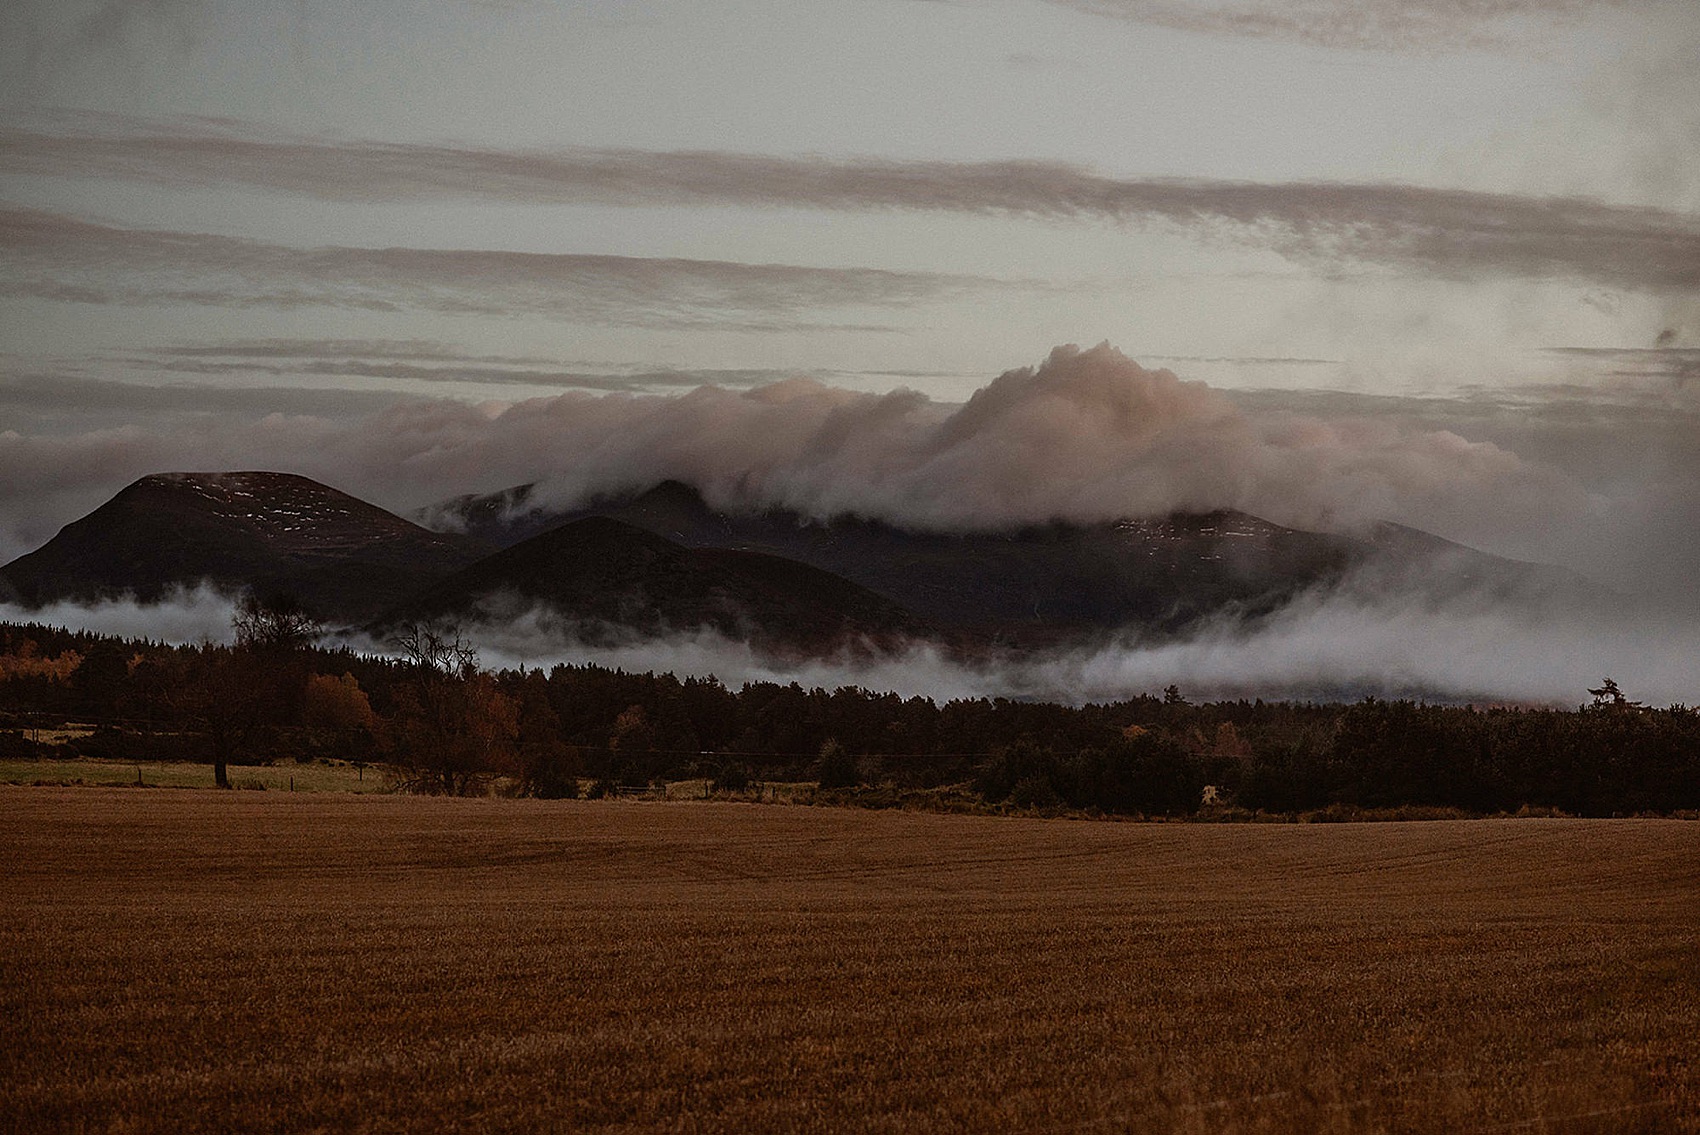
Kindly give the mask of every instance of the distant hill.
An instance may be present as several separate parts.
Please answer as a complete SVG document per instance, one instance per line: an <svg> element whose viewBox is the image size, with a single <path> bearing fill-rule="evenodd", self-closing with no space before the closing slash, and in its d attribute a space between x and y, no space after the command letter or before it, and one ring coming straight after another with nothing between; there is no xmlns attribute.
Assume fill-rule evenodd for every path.
<svg viewBox="0 0 1700 1135"><path fill-rule="evenodd" d="M1092 524L1056 523L997 532L930 533L857 517L821 522L781 508L745 514L715 510L694 488L675 482L563 513L536 506L531 488L457 498L431 510L436 523L467 531L435 532L305 477L267 472L158 474L140 479L40 548L0 568L0 600L13 595L27 605L125 595L153 601L173 587L205 581L225 587L291 592L325 621L373 627L424 618L486 619L542 607L581 638L611 641L708 629L782 653L884 647L919 638L974 652L1039 648L1133 630L1148 636L1175 635L1212 618L1256 621L1301 595L1337 590L1423 602L1515 602L1528 608L1590 600L1600 592L1569 572L1497 558L1414 529L1381 524L1360 538L1296 530L1230 511Z"/></svg>
<svg viewBox="0 0 1700 1135"><path fill-rule="evenodd" d="M1222 613L1250 619L1272 612L1302 592L1348 584L1441 601L1486 588L1498 599L1586 591L1587 584L1568 573L1495 557L1401 525L1379 524L1362 538L1296 530L1233 511L1092 524L1056 523L1001 532L959 533L920 532L860 517L820 522L783 509L743 515L714 510L692 487L671 480L645 492L562 512L534 507L531 486L445 502L431 511L435 523L461 528L491 543L506 544L591 515L615 518L689 547L748 550L794 559L853 581L936 623L1014 645L1039 645L1133 626L1149 633L1173 632Z"/></svg>
<svg viewBox="0 0 1700 1135"><path fill-rule="evenodd" d="M50 542L0 568L0 577L28 605L129 594L148 602L174 587L207 581L217 585L293 592L315 615L332 620L363 621L395 603L398 597L433 582L492 550L477 538L431 531L366 502L302 476L276 472L160 473L138 479L96 510L63 528Z"/></svg>
<svg viewBox="0 0 1700 1135"><path fill-rule="evenodd" d="M890 601L841 578L799 562L751 551L687 548L641 528L606 517L590 517L560 525L461 569L379 619L377 630L409 622L501 620L540 607L582 641L606 643L708 630L782 654L822 654L844 649L883 649L921 638L943 638L940 629Z"/></svg>

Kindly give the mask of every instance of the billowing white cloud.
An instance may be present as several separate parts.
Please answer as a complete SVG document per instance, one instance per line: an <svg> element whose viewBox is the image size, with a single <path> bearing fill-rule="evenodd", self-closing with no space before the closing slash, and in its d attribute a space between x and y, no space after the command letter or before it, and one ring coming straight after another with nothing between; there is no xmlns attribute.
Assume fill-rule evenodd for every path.
<svg viewBox="0 0 1700 1135"><path fill-rule="evenodd" d="M156 431L136 426L57 435L0 434L0 511L17 552L26 547L137 476L166 469L273 468L305 473L392 507L409 507L451 495L541 481L536 499L565 507L595 493L644 488L669 477L698 485L716 504L737 509L780 504L820 518L853 513L926 528L991 529L1056 520L1089 521L1233 507L1300 528L1338 527L1389 518L1461 539L1527 537L1586 517L1592 503L1575 482L1499 447L1443 430L1411 431L1383 423L1246 412L1211 387L1139 365L1108 345L1057 348L1041 366L1006 372L962 404L938 402L911 390L866 395L799 378L743 390L704 386L678 396L572 393L511 403L416 400L353 420L277 414L236 422L225 416L178 415Z"/></svg>
<svg viewBox="0 0 1700 1135"><path fill-rule="evenodd" d="M935 402L912 391L860 396L801 380L737 394L706 387L680 399L595 400L574 397L513 409L516 416L538 415L551 423L532 438L557 438L564 461L540 453L540 498L563 504L598 491L642 487L669 476L695 484L722 506L750 508L776 502L816 517L855 513L933 529L998 528L1055 520L1087 521L1233 508L1299 527L1340 527L1384 517L1454 532L1537 528L1586 514L1587 496L1560 474L1525 462L1509 451L1445 431L1409 432L1371 421L1328 421L1288 414L1250 415L1211 387L1141 366L1106 344L1086 350L1060 347L1040 366L1006 372L961 405Z"/></svg>

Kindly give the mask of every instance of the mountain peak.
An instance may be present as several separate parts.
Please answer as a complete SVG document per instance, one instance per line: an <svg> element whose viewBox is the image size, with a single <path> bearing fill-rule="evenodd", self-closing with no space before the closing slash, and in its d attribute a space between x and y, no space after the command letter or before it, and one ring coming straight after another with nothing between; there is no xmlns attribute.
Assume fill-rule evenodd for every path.
<svg viewBox="0 0 1700 1135"><path fill-rule="evenodd" d="M363 613L398 584L436 579L488 550L481 542L431 532L365 501L301 475L267 471L165 472L140 477L90 514L66 526L50 543L0 569L16 592L32 603L123 594L154 599L171 588L199 583L295 591L319 615L334 616Z"/></svg>
<svg viewBox="0 0 1700 1135"><path fill-rule="evenodd" d="M103 508L126 507L169 508L176 515L194 514L219 524L240 528L288 553L301 554L366 545L402 536L442 538L376 506L299 474L252 470L224 472L166 472L147 475L132 483Z"/></svg>

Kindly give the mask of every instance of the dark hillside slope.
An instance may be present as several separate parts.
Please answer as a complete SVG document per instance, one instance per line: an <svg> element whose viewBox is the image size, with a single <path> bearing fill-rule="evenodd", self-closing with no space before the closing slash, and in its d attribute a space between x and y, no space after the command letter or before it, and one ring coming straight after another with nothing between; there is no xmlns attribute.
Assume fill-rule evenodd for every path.
<svg viewBox="0 0 1700 1135"><path fill-rule="evenodd" d="M570 522L474 563L431 587L379 620L380 629L415 621L498 620L540 606L592 643L654 637L706 629L773 651L815 653L864 646L881 649L940 634L935 626L856 584L799 562L749 551L687 548L637 527L603 516Z"/></svg>
<svg viewBox="0 0 1700 1135"><path fill-rule="evenodd" d="M589 515L615 518L689 547L750 550L790 558L853 581L945 627L1015 645L1036 645L1126 629L1159 634L1179 632L1203 619L1227 615L1248 619L1269 613L1301 593L1330 589L1345 583L1383 595L1443 602L1466 596L1522 602L1578 599L1591 591L1584 580L1556 569L1502 559L1410 528L1380 524L1365 538L1292 529L1234 510L1090 524L1057 523L1014 530L958 533L921 531L852 516L822 522L782 508L756 513L718 512L692 487L669 480L642 494L602 500L565 513L535 506L532 486L446 502L430 511L433 522L465 529L495 543L507 543Z"/></svg>
<svg viewBox="0 0 1700 1135"><path fill-rule="evenodd" d="M160 473L137 480L95 511L65 527L50 543L0 568L5 580L27 604L129 595L145 601L157 599L170 588L207 581L220 586L295 593L312 612L326 619L361 621L491 550L475 538L432 532L373 505L304 477L274 472Z"/></svg>
<svg viewBox="0 0 1700 1135"><path fill-rule="evenodd" d="M469 529L495 542L589 515L613 517L690 547L749 550L790 558L853 581L939 624L1013 643L1043 641L1129 627L1171 631L1231 605L1250 613L1271 609L1302 589L1334 581L1369 550L1354 539L1287 529L1244 514L1227 512L1091 525L1055 524L1002 532L949 533L914 531L871 519L845 518L822 523L782 509L743 515L715 511L690 486L668 481L641 495L598 503L565 515L526 510L527 489L446 503L437 510L458 513Z"/></svg>

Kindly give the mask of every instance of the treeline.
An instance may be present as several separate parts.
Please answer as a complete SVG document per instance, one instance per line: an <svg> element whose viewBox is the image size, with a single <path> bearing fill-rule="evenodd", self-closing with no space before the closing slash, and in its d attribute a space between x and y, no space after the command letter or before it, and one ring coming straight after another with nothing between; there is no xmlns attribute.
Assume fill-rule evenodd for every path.
<svg viewBox="0 0 1700 1135"><path fill-rule="evenodd" d="M1192 704L1179 691L1081 707L994 699L933 700L855 688L806 689L796 684L751 683L733 691L715 680L562 665L549 669L487 671L453 634L415 627L398 641L399 659L315 647L312 625L251 607L238 617L237 646L180 646L124 640L33 625L0 625L0 755L65 755L67 748L32 742L29 729L73 720L99 726L68 751L130 760L189 759L207 762L222 785L230 765L330 758L382 767L406 790L447 793L483 792L497 777L527 795L564 796L697 777L733 792L761 782L813 782L846 795L952 790L957 798L1019 808L1068 808L1116 814L1186 815L1207 807L1293 814L1327 808L1452 808L1480 814L1544 808L1585 816L1700 810L1700 710L1638 707L1608 683L1576 711L1459 707L1368 699L1353 705L1250 701Z"/></svg>

